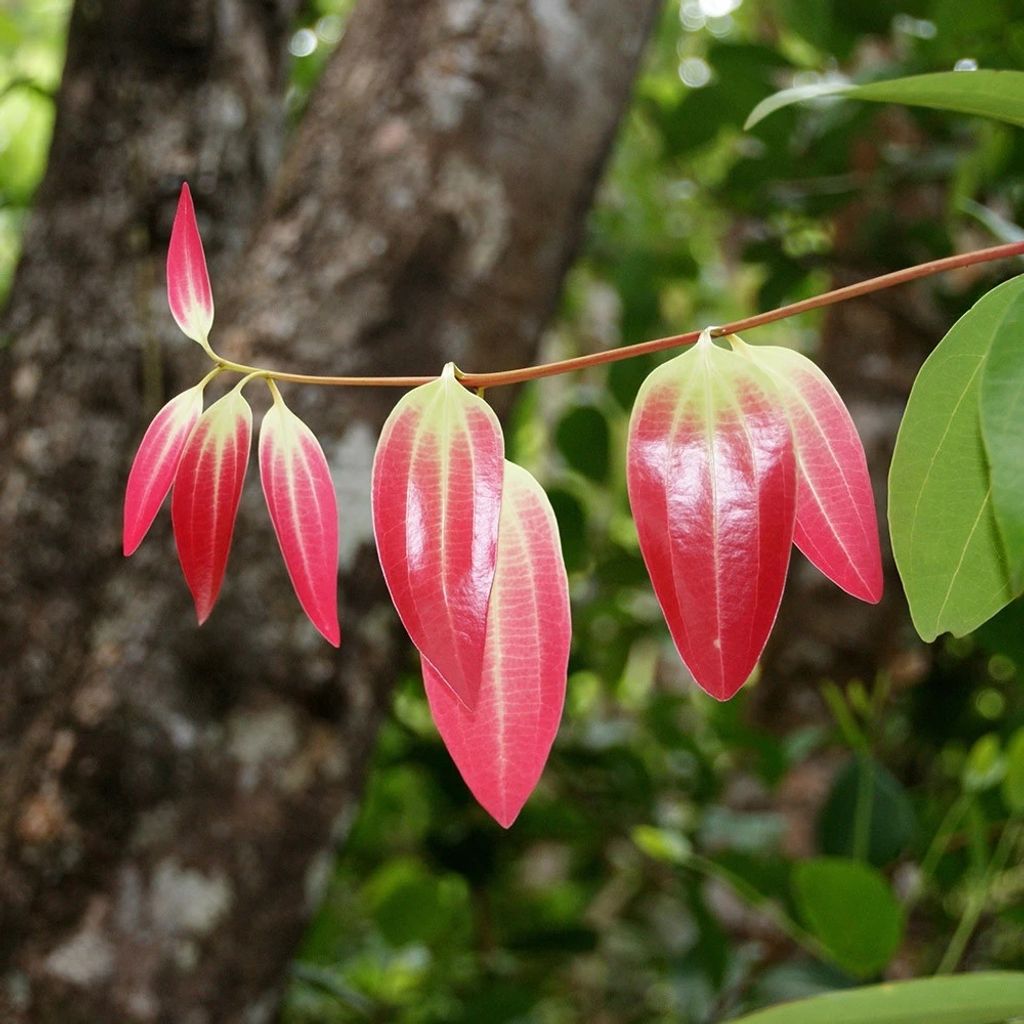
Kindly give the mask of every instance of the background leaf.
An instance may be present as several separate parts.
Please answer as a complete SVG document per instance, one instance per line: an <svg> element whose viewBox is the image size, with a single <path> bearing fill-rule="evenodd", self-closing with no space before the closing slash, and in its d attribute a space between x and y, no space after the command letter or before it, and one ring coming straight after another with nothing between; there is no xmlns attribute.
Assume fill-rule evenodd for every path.
<svg viewBox="0 0 1024 1024"><path fill-rule="evenodd" d="M838 858L821 858L796 865L792 878L793 894L803 919L840 966L859 976L871 975L886 965L902 940L903 914L884 878L875 870L857 861Z"/></svg>
<svg viewBox="0 0 1024 1024"><path fill-rule="evenodd" d="M610 462L610 434L607 419L600 409L592 405L580 405L569 409L558 424L555 441L570 467L594 482L601 483L607 480Z"/></svg>
<svg viewBox="0 0 1024 1024"><path fill-rule="evenodd" d="M755 106L744 126L749 129L776 110L812 98L833 95L884 103L899 103L987 117L1017 125L1024 125L1024 72L1014 71L977 70L934 73L860 85L838 82L815 83L781 91Z"/></svg>
<svg viewBox="0 0 1024 1024"><path fill-rule="evenodd" d="M852 856L854 852L858 796L863 786L867 785L871 798L871 809L869 821L867 858L872 865L880 866L890 863L904 850L916 832L915 814L907 792L897 779L882 765L872 759L854 756L836 775L831 790L817 822L818 843L822 853L831 856Z"/></svg>
<svg viewBox="0 0 1024 1024"><path fill-rule="evenodd" d="M952 977L938 977L886 984L827 994L775 1007L740 1018L733 1024L887 1024L995 1024L1019 1012L1024 1003L1024 973L990 972Z"/></svg>
<svg viewBox="0 0 1024 1024"><path fill-rule="evenodd" d="M1018 277L988 292L953 327L925 363L914 385L897 439L889 477L889 521L893 551L918 633L928 642L946 630L959 637L980 625L1007 604L1014 595L992 506L989 473L982 442L979 410L982 369L992 341L1003 328L1008 310L1024 292L1024 277Z"/></svg>

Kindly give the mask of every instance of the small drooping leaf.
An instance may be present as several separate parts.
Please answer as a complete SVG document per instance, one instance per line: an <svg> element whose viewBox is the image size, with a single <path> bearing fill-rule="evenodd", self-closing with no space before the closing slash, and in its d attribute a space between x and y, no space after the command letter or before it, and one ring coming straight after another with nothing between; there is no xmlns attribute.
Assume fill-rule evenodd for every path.
<svg viewBox="0 0 1024 1024"><path fill-rule="evenodd" d="M774 112L792 104L824 96L836 96L885 103L898 103L987 117L1017 125L1024 125L1024 72L1009 70L976 70L933 73L859 85L843 82L823 82L787 89L772 95L755 106L748 117L744 127L749 129Z"/></svg>
<svg viewBox="0 0 1024 1024"><path fill-rule="evenodd" d="M427 660L423 659L424 682L433 718L452 757L476 799L505 828L511 826L540 777L558 728L564 702L571 629L567 578L553 511L541 487L526 470L506 462L494 581L489 603L482 681L473 711L460 702Z"/></svg>
<svg viewBox="0 0 1024 1024"><path fill-rule="evenodd" d="M929 642L945 630L962 637L990 618L1015 596L992 504L992 486L981 434L979 408L983 366L994 338L1003 330L1006 317L1024 291L1024 276L1012 279L986 294L954 325L927 360L915 381L899 431L889 474L889 522L894 556L907 596L914 624L922 638Z"/></svg>
<svg viewBox="0 0 1024 1024"><path fill-rule="evenodd" d="M1013 591L1024 589L1024 288L1007 306L992 338L982 374L980 403L981 425L991 480L993 510L1003 543Z"/></svg>
<svg viewBox="0 0 1024 1024"><path fill-rule="evenodd" d="M790 349L774 346L748 346L736 338L731 340L739 353L751 359L776 385L792 429L798 480L794 543L821 572L845 591L865 601L875 604L882 596L883 580L875 505L863 446L846 406L824 373L808 358Z"/></svg>
<svg viewBox="0 0 1024 1024"><path fill-rule="evenodd" d="M772 383L745 358L716 346L706 332L695 347L655 370L641 388L631 417L627 468L629 496L644 560L679 653L699 685L718 700L729 699L748 678L761 653L776 616L785 581L793 537L796 505L795 467L790 426Z"/></svg>
<svg viewBox="0 0 1024 1024"><path fill-rule="evenodd" d="M157 414L146 431L132 464L126 488L123 517L123 552L128 557L138 548L148 531L173 482L186 442L202 412L204 384L199 384L171 399Z"/></svg>
<svg viewBox="0 0 1024 1024"><path fill-rule="evenodd" d="M186 336L206 347L213 321L214 311L211 286L189 186L183 182L171 235L166 265L168 301L173 317Z"/></svg>
<svg viewBox="0 0 1024 1024"><path fill-rule="evenodd" d="M888 983L820 995L794 1002L789 1002L736 1019L732 1024L996 1024L1017 1015L1024 1005L1024 972L979 972L955 976L943 976Z"/></svg>
<svg viewBox="0 0 1024 1024"><path fill-rule="evenodd" d="M494 574L503 474L503 438L492 408L457 382L451 363L440 378L405 394L385 422L374 460L372 483L373 524L380 562L395 607L414 644L469 709L474 707L483 669L487 606Z"/></svg>
<svg viewBox="0 0 1024 1024"><path fill-rule="evenodd" d="M328 464L320 444L307 425L286 406L277 389L273 387L274 404L264 417L260 430L259 457L261 481L269 512L286 566L298 600L315 627L335 647L340 641L337 609L338 517L335 492Z"/></svg>
<svg viewBox="0 0 1024 1024"><path fill-rule="evenodd" d="M838 965L858 976L868 976L878 971L888 963L902 940L903 913L885 880L877 871L858 861L839 858L821 858L798 863L793 870L793 894L803 920L822 943Z"/></svg>
<svg viewBox="0 0 1024 1024"><path fill-rule="evenodd" d="M216 601L224 576L248 460L252 425L251 410L237 386L212 405L199 419L185 446L174 482L172 497L172 519L179 560L194 600L199 624L207 619Z"/></svg>

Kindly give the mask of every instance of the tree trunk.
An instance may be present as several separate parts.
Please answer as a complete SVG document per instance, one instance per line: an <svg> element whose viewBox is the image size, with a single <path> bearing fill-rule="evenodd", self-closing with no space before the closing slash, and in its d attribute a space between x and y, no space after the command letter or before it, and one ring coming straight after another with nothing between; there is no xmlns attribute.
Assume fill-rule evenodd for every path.
<svg viewBox="0 0 1024 1024"><path fill-rule="evenodd" d="M269 189L278 150L282 60L291 2L94 0L76 6L50 164L27 236L0 349L0 551L0 909L0 1019L14 1023L263 1022L275 1015L287 964L320 892L332 850L353 816L369 748L396 674L413 662L388 608L369 533L369 466L379 426L398 395L380 390L289 389L287 399L320 436L335 473L342 519L342 649L337 653L319 640L295 604L253 480L249 480L224 593L208 625L196 630L164 517L130 564L119 559L120 498L131 452L155 407L206 371L200 350L176 334L164 303L161 265L180 177L192 179L219 305L213 343L232 357L315 372L435 373L448 358L478 370L528 361L571 257L656 4L595 0L585 5L504 0L365 0L356 10Z"/></svg>

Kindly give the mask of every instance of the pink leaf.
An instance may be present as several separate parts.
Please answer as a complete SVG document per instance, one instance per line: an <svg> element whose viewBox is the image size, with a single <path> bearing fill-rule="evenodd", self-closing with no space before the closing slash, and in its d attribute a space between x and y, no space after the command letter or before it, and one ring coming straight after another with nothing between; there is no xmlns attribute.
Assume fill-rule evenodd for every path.
<svg viewBox="0 0 1024 1024"><path fill-rule="evenodd" d="M188 184L183 182L170 240L167 261L167 285L169 305L174 318L186 336L206 347L213 321L214 311L212 293L202 243L197 226L193 204Z"/></svg>
<svg viewBox="0 0 1024 1024"><path fill-rule="evenodd" d="M260 430L259 457L261 481L269 512L286 566L299 602L315 627L335 647L340 643L337 607L338 519L335 492L326 458L313 432L286 406L276 388L272 388L275 403L264 417Z"/></svg>
<svg viewBox="0 0 1024 1024"><path fill-rule="evenodd" d="M199 419L185 447L175 479L172 497L172 520L179 559L194 600L199 624L207 619L216 601L223 580L245 475L251 438L252 419L250 407L237 387L212 405Z"/></svg>
<svg viewBox="0 0 1024 1024"><path fill-rule="evenodd" d="M382 569L398 614L416 647L428 659L467 707L473 708L481 681L488 600L494 575L503 472L503 440L497 419L488 405L457 382L450 363L441 378L412 391L401 399L385 423L374 459L372 490L374 532Z"/></svg>
<svg viewBox="0 0 1024 1024"><path fill-rule="evenodd" d="M133 462L127 482L123 518L123 549L126 556L133 554L143 540L172 484L185 444L202 411L204 384L199 384L170 400L157 414L146 431Z"/></svg>
<svg viewBox="0 0 1024 1024"><path fill-rule="evenodd" d="M828 378L811 360L792 350L775 346L749 346L736 337L729 338L738 353L746 356L772 378L779 392L794 436L798 481L795 544L820 571L848 593L872 604L882 597L883 579L875 505L863 446L849 412Z"/></svg>
<svg viewBox="0 0 1024 1024"><path fill-rule="evenodd" d="M500 517L496 568L488 615L482 680L475 709L468 711L425 658L422 663L425 686L434 721L456 765L476 799L505 828L511 826L542 773L560 721L564 701L571 630L567 581L555 519L545 493L527 471L505 462L504 492Z"/></svg>
<svg viewBox="0 0 1024 1024"><path fill-rule="evenodd" d="M769 383L746 359L715 346L706 333L694 348L656 369L642 385L631 417L628 458L628 490L644 559L678 651L698 684L718 700L729 699L747 679L760 656L776 616L785 581L794 529L796 490L793 448L789 424Z"/></svg>

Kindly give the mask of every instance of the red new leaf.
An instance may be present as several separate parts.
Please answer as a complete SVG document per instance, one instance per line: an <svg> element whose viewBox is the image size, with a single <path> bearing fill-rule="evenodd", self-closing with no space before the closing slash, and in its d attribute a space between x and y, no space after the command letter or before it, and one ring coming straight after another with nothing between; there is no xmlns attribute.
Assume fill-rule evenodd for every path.
<svg viewBox="0 0 1024 1024"><path fill-rule="evenodd" d="M628 490L644 560L678 651L700 687L721 701L730 698L747 679L760 656L776 616L785 581L794 529L796 491L793 446L789 425L770 384L746 359L715 346L706 333L694 348L656 369L642 385L631 417L628 458Z"/></svg>
<svg viewBox="0 0 1024 1024"><path fill-rule="evenodd" d="M276 387L272 387L274 404L264 417L260 430L259 459L262 487L283 557L298 600L315 627L335 647L340 641L337 609L338 521L335 492L328 465L322 449L313 433L285 404Z"/></svg>
<svg viewBox="0 0 1024 1024"><path fill-rule="evenodd" d="M864 449L849 412L828 378L811 360L792 350L775 346L748 346L736 337L729 338L735 349L770 376L778 390L793 433L798 475L796 525L793 541L814 565L845 591L867 602L876 603L882 596L883 580L876 513Z"/></svg>
<svg viewBox="0 0 1024 1024"><path fill-rule="evenodd" d="M395 607L412 640L468 708L474 706L481 679L488 599L493 581L503 474L503 441L498 421L489 406L458 383L450 363L441 378L404 395L385 423L374 459L372 486L373 525L380 561Z"/></svg>
<svg viewBox="0 0 1024 1024"><path fill-rule="evenodd" d="M214 315L212 293L202 244L197 225L191 194L187 183L183 183L172 229L167 258L167 288L169 305L174 318L186 336L206 346Z"/></svg>
<svg viewBox="0 0 1024 1024"><path fill-rule="evenodd" d="M456 765L476 799L504 827L510 827L540 777L558 728L564 700L571 629L567 581L555 519L546 495L528 471L506 462L495 572L488 613L482 681L475 709L470 711L454 695L427 660L423 660L424 682L434 721Z"/></svg>
<svg viewBox="0 0 1024 1024"><path fill-rule="evenodd" d="M199 384L170 400L157 414L145 433L133 462L127 482L123 518L123 549L126 556L133 554L143 540L172 484L185 444L202 411L204 384Z"/></svg>
<svg viewBox="0 0 1024 1024"><path fill-rule="evenodd" d="M237 387L212 405L199 419L186 445L176 474L172 496L172 522L180 563L194 599L198 621L201 625L210 614L219 593L225 571L248 459L252 425L251 410Z"/></svg>

